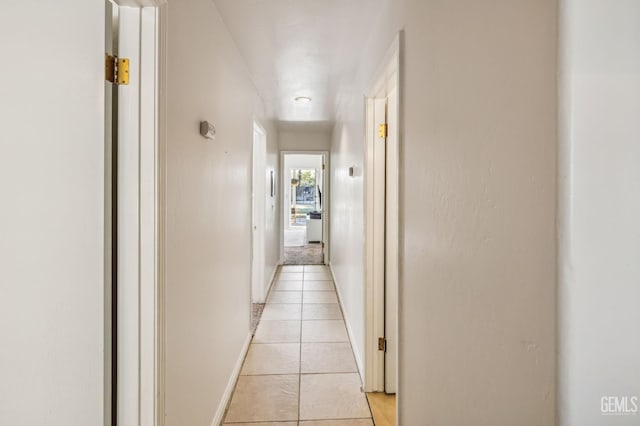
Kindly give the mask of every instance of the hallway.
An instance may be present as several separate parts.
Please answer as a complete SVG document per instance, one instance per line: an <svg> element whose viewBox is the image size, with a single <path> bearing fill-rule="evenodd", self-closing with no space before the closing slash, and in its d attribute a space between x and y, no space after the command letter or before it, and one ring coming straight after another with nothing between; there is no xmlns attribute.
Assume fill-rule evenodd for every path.
<svg viewBox="0 0 640 426"><path fill-rule="evenodd" d="M330 426L372 426L371 414L365 395L361 390L361 383L333 282L328 267L317 265L282 266L271 293L246 358L223 424L238 424Z"/></svg>
<svg viewBox="0 0 640 426"><path fill-rule="evenodd" d="M640 125L640 0L443 1L439 0L65 0L58 2L7 0L0 15L0 45L9 63L2 68L0 166L0 324L0 425L21 426L277 426L381 426L376 409L392 405L397 426L637 426L640 415ZM308 222L323 236L296 240L299 247L323 243L321 266L299 257L291 267L282 230ZM324 154L323 165L287 167L284 156ZM373 398L397 391L397 405ZM251 309L264 314L252 329ZM377 393L368 403L360 389Z"/></svg>

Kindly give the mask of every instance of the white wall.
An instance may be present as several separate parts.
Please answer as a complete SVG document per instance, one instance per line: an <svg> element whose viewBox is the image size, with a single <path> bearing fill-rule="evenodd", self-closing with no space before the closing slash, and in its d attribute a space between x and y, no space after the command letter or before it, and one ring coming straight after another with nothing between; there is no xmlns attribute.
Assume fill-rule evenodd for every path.
<svg viewBox="0 0 640 426"><path fill-rule="evenodd" d="M278 135L279 149L283 151L294 150L329 151L331 144L331 126L326 123L288 123L280 122L278 125Z"/></svg>
<svg viewBox="0 0 640 426"><path fill-rule="evenodd" d="M0 210L0 334L0 424L19 426L43 425L62 426L100 425L103 417L104 285L103 264L104 148L104 2L77 0L31 3L18 0L5 0L0 15L0 49L8 59L0 69L0 191L2 198Z"/></svg>
<svg viewBox="0 0 640 426"><path fill-rule="evenodd" d="M273 124L262 118L263 105L250 79L243 61L211 0L172 0L169 13L167 199L167 265L166 396L167 426L210 425L249 332L251 228L251 180L253 119L256 115L267 132L267 166L277 171L277 139ZM274 269L278 254L278 211L268 217L272 223L267 229L269 264L267 275ZM204 140L198 133L198 121L205 119L210 121L218 128L215 141Z"/></svg>
<svg viewBox="0 0 640 426"><path fill-rule="evenodd" d="M322 167L322 154L285 154L284 169L286 170L295 169L293 170L304 169L313 169L320 170Z"/></svg>
<svg viewBox="0 0 640 426"><path fill-rule="evenodd" d="M364 145L363 96L346 97L342 105L334 131L331 152L330 186L332 187L330 216L332 221L329 240L331 255L330 263L336 279L336 284L342 303L346 322L353 340L352 344L356 358L362 374L364 374L365 340L364 234L363 161ZM349 178L348 168L355 165L358 173Z"/></svg>
<svg viewBox="0 0 640 426"><path fill-rule="evenodd" d="M563 0L562 5L561 119L561 187L560 304L559 413L562 426L636 425L638 416L602 417L600 403L603 396L640 397L640 340L638 336L640 289L640 47L640 3L633 0Z"/></svg>
<svg viewBox="0 0 640 426"><path fill-rule="evenodd" d="M348 165L362 166L364 113L362 95L398 29L404 29L403 46L401 156L401 219L399 399L400 424L493 425L553 425L555 420L556 188L556 1L524 0L516 3L507 0L442 2L433 0L415 1L390 1L368 49L363 50L362 70L345 90L332 145L333 183L332 263L346 308L346 316L356 333L356 345L361 345L362 301L362 225L348 222L361 217L362 182L345 177Z"/></svg>

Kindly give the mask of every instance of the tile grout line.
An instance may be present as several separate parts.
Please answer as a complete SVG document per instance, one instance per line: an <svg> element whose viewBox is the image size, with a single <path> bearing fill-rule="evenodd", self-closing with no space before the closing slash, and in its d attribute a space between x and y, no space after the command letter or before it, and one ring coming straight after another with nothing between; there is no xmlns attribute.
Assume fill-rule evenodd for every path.
<svg viewBox="0 0 640 426"><path fill-rule="evenodd" d="M296 423L299 426L301 422L301 379L303 375L302 370L302 337L303 331L302 327L304 303L302 301L299 303L291 303L291 305L300 305L300 319L291 321L298 321L300 327L299 336L299 367L297 377L298 375L298 413ZM244 375L240 372L239 376L280 376L287 375L287 373L275 374L248 374ZM274 303L269 301L275 289L271 288L269 292L265 305L273 305ZM331 372L329 373L304 373L307 374L348 374L348 372ZM304 295L305 288L304 269L303 271L303 280L302 284L303 288L301 294ZM264 344L274 343L285 344L289 342L261 342ZM226 420L227 412L229 407L228 406L222 421ZM263 322L263 318L259 318L256 325ZM263 421L257 420L258 423L268 423L269 421ZM234 390L231 399L235 396L235 388ZM317 290L307 290L305 291L312 292ZM331 282L335 290L335 285L331 280ZM318 321L324 321L321 319L315 319ZM251 342L251 344L255 344L258 342ZM325 343L323 342L312 342L315 343ZM243 363L243 365L246 361L246 356ZM285 305L290 303L281 303ZM341 321L344 323L344 317ZM343 342L335 342L339 344ZM290 342L293 344L296 342Z"/></svg>
<svg viewBox="0 0 640 426"><path fill-rule="evenodd" d="M332 371L328 372L314 372L302 373L298 374L294 372L265 373L257 374L242 374L241 377L253 377L276 376L299 375L305 376L303 375L332 375L353 374L357 374L357 371Z"/></svg>
<svg viewBox="0 0 640 426"><path fill-rule="evenodd" d="M304 316L303 309L304 311L304 265L303 268L302 292L301 299L301 305L300 328L300 335L299 358L298 385L299 383L298 392L298 406L297 425L300 426L301 416L301 390L302 368L302 320Z"/></svg>
<svg viewBox="0 0 640 426"><path fill-rule="evenodd" d="M301 419L301 381L303 376L308 375L328 375L357 374L357 371L338 371L319 373L315 373L311 372L307 373L302 373L302 354L303 336L304 314L305 307L304 298L304 293L311 293L320 291L331 292L336 292L335 283L331 280L326 282L330 282L334 290L306 290L306 282L304 269L303 268L302 295L303 301L299 303L274 303L268 302L268 304L300 306L300 319L294 319L268 320L260 318L260 323L272 321L282 321L284 322L295 321L299 323L299 342L252 342L252 344L299 344L299 366L297 375L298 379L298 402L297 419L290 422L293 425L301 426L303 422L307 421L326 420L334 421L339 420L346 420L367 419L373 421L372 417L358 417L306 419L306 420ZM314 318L306 321L329 321L331 322L340 321L346 329L346 325L343 312L339 302L323 303L314 302L310 305L328 305L337 304L342 318ZM325 340L309 343L314 344L331 343L340 344L347 344L353 356L353 348L349 340L343 341ZM250 374L245 376L280 376L292 373L274 373L272 374ZM365 400L369 409L369 413L371 413L370 403L365 394ZM256 423L270 423L266 420L257 420Z"/></svg>

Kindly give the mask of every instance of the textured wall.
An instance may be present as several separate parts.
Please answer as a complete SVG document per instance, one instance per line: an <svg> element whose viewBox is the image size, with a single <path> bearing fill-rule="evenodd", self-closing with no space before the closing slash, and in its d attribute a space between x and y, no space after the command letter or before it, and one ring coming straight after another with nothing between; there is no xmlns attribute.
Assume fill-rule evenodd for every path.
<svg viewBox="0 0 640 426"><path fill-rule="evenodd" d="M556 2L552 0L508 0L446 2L427 0L419 1L390 1L367 49L363 49L361 67L351 85L346 84L332 146L334 188L340 185L347 165L362 166L364 113L362 97L396 31L403 29L401 175L401 240L399 407L401 425L553 425L555 418L556 310L556 45ZM362 323L362 228L347 221L358 212L362 189L355 179L334 192L332 232L347 238L333 239L331 249L339 286L350 287L345 315L352 324ZM337 217L347 212L343 225Z"/></svg>

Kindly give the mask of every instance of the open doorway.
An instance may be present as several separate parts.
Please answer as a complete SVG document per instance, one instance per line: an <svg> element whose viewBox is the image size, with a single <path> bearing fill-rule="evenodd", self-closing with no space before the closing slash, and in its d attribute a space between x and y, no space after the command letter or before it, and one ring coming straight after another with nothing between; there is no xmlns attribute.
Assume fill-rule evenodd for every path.
<svg viewBox="0 0 640 426"><path fill-rule="evenodd" d="M253 130L252 193L252 274L251 299L252 297L251 322L252 330L254 332L264 308L266 294L265 271L265 235L267 202L266 155L266 132L259 123L254 122Z"/></svg>
<svg viewBox="0 0 640 426"><path fill-rule="evenodd" d="M283 210L282 263L286 265L325 265L326 259L327 211L328 189L326 183L326 164L327 154L323 152L302 152L296 153L288 152L282 154L283 198Z"/></svg>

